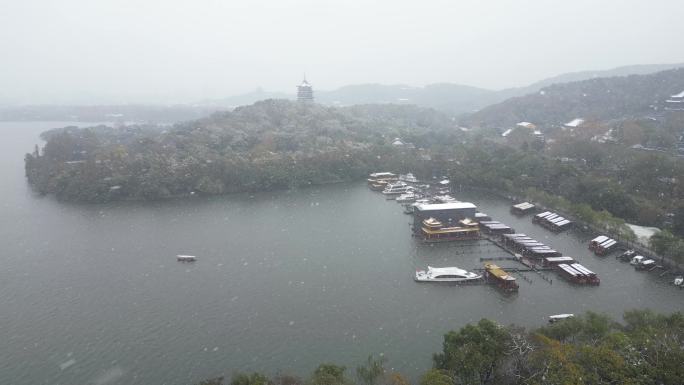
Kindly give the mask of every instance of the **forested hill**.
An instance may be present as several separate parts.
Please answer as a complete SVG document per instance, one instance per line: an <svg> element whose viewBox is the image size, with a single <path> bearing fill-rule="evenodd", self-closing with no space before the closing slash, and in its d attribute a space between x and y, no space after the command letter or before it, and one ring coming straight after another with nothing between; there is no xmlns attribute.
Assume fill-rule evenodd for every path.
<svg viewBox="0 0 684 385"><path fill-rule="evenodd" d="M555 125L564 123L576 118L595 120L604 120L627 117L642 116L655 112L670 95L684 91L684 68L680 68L647 75L635 75L620 77L599 78L563 84L555 84L529 95L509 99L503 102L483 109L462 119L464 125L478 127L509 127L518 122L525 121L546 125Z"/></svg>
<svg viewBox="0 0 684 385"><path fill-rule="evenodd" d="M447 145L460 140L461 132L450 118L438 112L413 106L373 105L338 108L280 100L268 100L227 112L217 113L208 118L177 124L171 128L131 126L122 128L95 127L86 129L64 128L44 133L45 147L26 155L26 171L29 183L39 192L56 194L61 199L77 201L104 201L116 199L152 199L198 193L216 194L231 192L283 188L361 178L369 172L389 165L401 149L390 145L396 136L420 146Z"/></svg>

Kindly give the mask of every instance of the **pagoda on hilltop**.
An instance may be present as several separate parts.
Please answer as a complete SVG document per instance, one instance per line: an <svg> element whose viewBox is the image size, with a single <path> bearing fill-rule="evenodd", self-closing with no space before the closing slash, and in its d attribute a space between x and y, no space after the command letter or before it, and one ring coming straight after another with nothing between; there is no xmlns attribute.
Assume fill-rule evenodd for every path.
<svg viewBox="0 0 684 385"><path fill-rule="evenodd" d="M297 100L301 102L314 102L313 91L312 86L307 82L305 75L301 84L297 86Z"/></svg>

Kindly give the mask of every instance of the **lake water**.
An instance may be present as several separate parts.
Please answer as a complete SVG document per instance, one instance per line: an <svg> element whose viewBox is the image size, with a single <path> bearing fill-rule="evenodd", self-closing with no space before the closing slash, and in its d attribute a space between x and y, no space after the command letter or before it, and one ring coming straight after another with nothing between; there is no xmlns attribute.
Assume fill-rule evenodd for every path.
<svg viewBox="0 0 684 385"><path fill-rule="evenodd" d="M229 375L235 370L259 370L272 375L278 371L306 375L321 362L335 362L352 368L364 361L368 354L385 354L388 366L415 378L431 364L431 354L440 350L443 333L486 317L505 324L514 323L532 327L543 325L548 314L593 310L619 317L625 309L646 307L665 312L684 309L684 293L652 273L639 272L611 257L595 257L586 247L589 236L570 233L554 234L531 223L530 217L519 218L509 215L507 202L474 194L456 194L459 199L472 201L484 212L579 260L601 277L601 287L574 287L552 273L553 285L528 272L532 284L520 279L520 293L508 296L486 285L460 286L415 283L411 276L417 267L456 265L465 268L481 268L480 258L506 256L501 250L484 242L425 245L410 237L409 220L399 205L368 189L363 182L290 191L141 203L124 202L101 205L66 204L32 194L25 181L22 156L36 145L40 131L67 123L23 123L0 123L0 197L0 263L0 384L157 384L186 385L211 376ZM176 263L175 254L196 254L200 259L194 264Z"/></svg>

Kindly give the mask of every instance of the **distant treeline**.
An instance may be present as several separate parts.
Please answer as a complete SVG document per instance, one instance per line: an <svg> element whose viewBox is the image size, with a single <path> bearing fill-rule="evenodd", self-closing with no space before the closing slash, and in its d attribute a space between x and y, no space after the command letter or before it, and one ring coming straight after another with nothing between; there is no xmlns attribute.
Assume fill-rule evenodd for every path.
<svg viewBox="0 0 684 385"><path fill-rule="evenodd" d="M625 312L623 324L616 322L607 316L591 312L530 331L515 325L503 326L486 319L465 326L457 331L450 331L444 337L442 351L433 355L433 367L420 377L419 385L489 384L525 384L529 385L556 384L627 384L632 385L649 384L680 385L684 376L684 315L680 312L669 315L656 314L647 310L634 310ZM385 358L370 356L367 361L350 372L345 367L332 364L322 364L307 378L281 374L272 378L260 373L234 373L229 381L230 385L407 385L411 382L401 372L384 369ZM220 385L224 383L223 376L197 383L197 385Z"/></svg>

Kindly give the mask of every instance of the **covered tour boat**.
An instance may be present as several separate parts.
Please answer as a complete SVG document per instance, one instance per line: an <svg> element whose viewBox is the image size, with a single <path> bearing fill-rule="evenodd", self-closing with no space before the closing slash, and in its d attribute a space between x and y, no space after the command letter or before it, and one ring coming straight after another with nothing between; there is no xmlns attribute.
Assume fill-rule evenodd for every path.
<svg viewBox="0 0 684 385"><path fill-rule="evenodd" d="M421 282L464 282L480 280L482 275L464 270L457 267L447 267L437 268L428 266L427 270L417 270L415 276L415 280Z"/></svg>

